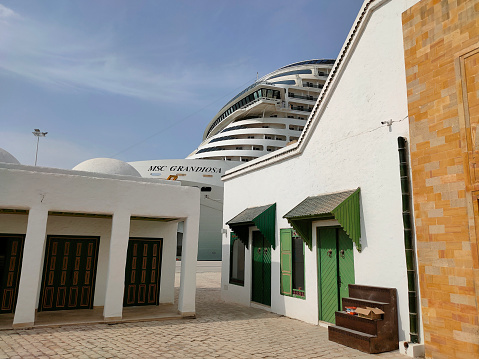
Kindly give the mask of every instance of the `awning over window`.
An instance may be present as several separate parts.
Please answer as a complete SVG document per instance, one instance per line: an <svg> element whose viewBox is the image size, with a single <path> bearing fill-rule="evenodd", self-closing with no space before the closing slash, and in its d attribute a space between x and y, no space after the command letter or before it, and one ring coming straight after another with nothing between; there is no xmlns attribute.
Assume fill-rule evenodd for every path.
<svg viewBox="0 0 479 359"><path fill-rule="evenodd" d="M361 252L361 247L360 238L361 234L360 221L360 187L355 190L352 190L310 197L305 199L285 215L282 217L287 219L291 226L298 232L311 250L312 248L312 221L324 219L336 219L348 235L356 245L357 250Z"/></svg>
<svg viewBox="0 0 479 359"><path fill-rule="evenodd" d="M276 210L276 204L271 204L263 206L248 208L243 211L226 223L230 228L246 246L248 246L249 234L249 226L256 226L268 242L272 245L273 249L275 248L275 232Z"/></svg>

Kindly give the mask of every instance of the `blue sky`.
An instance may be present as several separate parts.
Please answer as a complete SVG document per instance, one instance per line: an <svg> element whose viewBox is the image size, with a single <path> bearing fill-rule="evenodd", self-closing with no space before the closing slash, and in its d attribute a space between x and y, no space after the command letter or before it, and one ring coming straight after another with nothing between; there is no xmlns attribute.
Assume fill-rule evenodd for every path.
<svg viewBox="0 0 479 359"><path fill-rule="evenodd" d="M68 169L85 160L97 157L113 157L126 161L177 158L184 158L200 144L205 126L227 101L254 81L258 72L260 77L290 63L317 58L336 58L362 4L362 0L265 0L257 1L204 0L174 1L152 0L46 0L0 0L0 147L10 152L23 164L34 164L36 140L32 132L35 127L49 134L40 140L38 165Z"/></svg>

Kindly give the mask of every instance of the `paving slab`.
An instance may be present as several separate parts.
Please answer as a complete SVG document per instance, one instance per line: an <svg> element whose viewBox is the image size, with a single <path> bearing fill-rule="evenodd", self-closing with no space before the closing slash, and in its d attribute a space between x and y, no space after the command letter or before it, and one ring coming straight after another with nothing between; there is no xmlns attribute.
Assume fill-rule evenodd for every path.
<svg viewBox="0 0 479 359"><path fill-rule="evenodd" d="M376 355L371 355L328 341L326 328L309 324L255 308L222 302L220 298L220 272L204 272L197 274L197 318L193 319L84 325L77 325L49 328L36 328L20 330L6 330L0 332L0 358L374 358L405 358L398 351ZM178 274L176 286L180 285Z"/></svg>

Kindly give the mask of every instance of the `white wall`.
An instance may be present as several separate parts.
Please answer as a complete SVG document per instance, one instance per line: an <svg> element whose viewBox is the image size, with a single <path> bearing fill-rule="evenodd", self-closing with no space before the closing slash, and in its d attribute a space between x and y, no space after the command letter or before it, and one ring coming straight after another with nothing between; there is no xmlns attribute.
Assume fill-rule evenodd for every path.
<svg viewBox="0 0 479 359"><path fill-rule="evenodd" d="M361 254L354 247L354 260L356 283L361 284L397 288L398 294L400 341L408 337L408 314L406 268L403 235L401 196L397 136L408 137L407 105L402 34L401 13L417 1L392 0L375 2L384 4L372 11L370 19L366 23L339 69L327 99L322 103L312 127L306 135L307 141L303 152L299 155L283 159L274 159L275 164L237 176L226 176L224 218L225 223L247 207L277 203L277 248L272 254L272 311L312 323L318 323L316 244L314 240L313 251L306 250L305 258L306 272L305 276L306 300L279 295L280 256L279 247L279 229L291 227L282 216L307 197L361 187L361 241L363 248ZM248 282L242 287L228 284L229 258L229 234L223 238L222 296L226 300L249 304ZM396 120L391 127L381 125L381 121ZM251 267L251 260L247 255L247 266Z"/></svg>

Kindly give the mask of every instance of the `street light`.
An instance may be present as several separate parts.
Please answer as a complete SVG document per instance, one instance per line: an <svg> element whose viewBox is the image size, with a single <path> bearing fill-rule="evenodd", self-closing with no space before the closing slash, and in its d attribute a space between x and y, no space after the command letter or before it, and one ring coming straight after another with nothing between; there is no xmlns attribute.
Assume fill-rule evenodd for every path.
<svg viewBox="0 0 479 359"><path fill-rule="evenodd" d="M35 161L35 167L37 164L38 149L39 143L39 139L40 137L44 137L46 136L48 132L42 132L38 129L34 129L34 132L32 132L37 138L36 152Z"/></svg>

